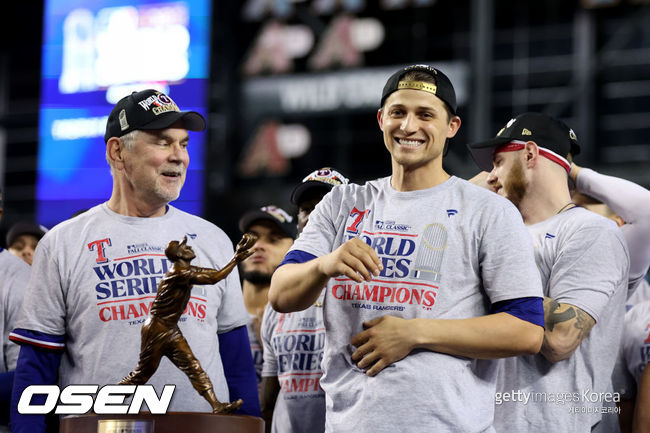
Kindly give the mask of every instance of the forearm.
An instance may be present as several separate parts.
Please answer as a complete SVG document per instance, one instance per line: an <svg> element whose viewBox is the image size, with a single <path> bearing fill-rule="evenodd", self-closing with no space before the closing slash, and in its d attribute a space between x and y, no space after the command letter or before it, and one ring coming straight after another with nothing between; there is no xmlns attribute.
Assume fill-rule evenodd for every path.
<svg viewBox="0 0 650 433"><path fill-rule="evenodd" d="M45 431L45 415L23 415L18 413L17 407L21 397L22 393L27 386L35 384L55 384L57 373L61 358L61 353L37 348L27 345L22 345L17 365L14 376L11 404L11 421L10 423L11 431L17 433L36 433ZM44 404L45 400L43 395L35 396L33 404Z"/></svg>
<svg viewBox="0 0 650 433"><path fill-rule="evenodd" d="M543 337L543 328L534 324L515 317L507 313L498 313L484 316L466 319L449 320L441 319L413 319L414 324L413 335L416 340L413 348L420 348L452 355L483 359L489 359L538 353Z"/></svg>
<svg viewBox="0 0 650 433"><path fill-rule="evenodd" d="M283 265L274 272L272 278L268 297L272 307L277 311L286 313L303 310L311 306L318 298L323 288L327 283L330 278L319 270L319 265L320 257L304 263L291 263Z"/></svg>
<svg viewBox="0 0 650 433"><path fill-rule="evenodd" d="M484 171L481 171L473 177L468 180L469 182L486 189L493 190L487 180L489 173Z"/></svg>
<svg viewBox="0 0 650 433"><path fill-rule="evenodd" d="M241 398L244 402L242 406L236 413L245 415L260 416L260 409L257 388L257 382L248 336L245 325L230 331L218 335L219 345L219 350L225 376L229 391L231 401Z"/></svg>
<svg viewBox="0 0 650 433"><path fill-rule="evenodd" d="M579 308L569 304L562 304L551 298L545 297L544 302L545 328L544 335L544 339L541 352L550 362L557 362L569 358L579 346L583 339L587 337L591 329L595 324L595 320L588 314Z"/></svg>
<svg viewBox="0 0 650 433"><path fill-rule="evenodd" d="M623 399L616 405L619 410L618 421L619 423L620 433L632 433L633 421L635 402L633 399Z"/></svg>
<svg viewBox="0 0 650 433"><path fill-rule="evenodd" d="M624 219L626 223L633 223L647 221L647 217L650 212L650 191L637 184L617 177L604 175L590 169L584 168L578 168L576 175L576 184L580 192L588 195L606 204L615 212Z"/></svg>
<svg viewBox="0 0 650 433"><path fill-rule="evenodd" d="M215 284L225 278L235 267L236 263L234 259L225 266L219 270L208 268L204 268L200 267L192 266L192 271L191 284Z"/></svg>
<svg viewBox="0 0 650 433"><path fill-rule="evenodd" d="M262 417L265 422L265 430L267 433L271 432L271 428L274 409L280 389L279 382L277 376L273 376L269 377L263 377L262 381L261 404Z"/></svg>
<svg viewBox="0 0 650 433"><path fill-rule="evenodd" d="M13 384L14 370L6 372L0 373L0 405L9 405L11 398Z"/></svg>
<svg viewBox="0 0 650 433"><path fill-rule="evenodd" d="M650 432L650 364L646 364L644 371L642 374L638 388L634 414L633 429L633 433L646 433Z"/></svg>

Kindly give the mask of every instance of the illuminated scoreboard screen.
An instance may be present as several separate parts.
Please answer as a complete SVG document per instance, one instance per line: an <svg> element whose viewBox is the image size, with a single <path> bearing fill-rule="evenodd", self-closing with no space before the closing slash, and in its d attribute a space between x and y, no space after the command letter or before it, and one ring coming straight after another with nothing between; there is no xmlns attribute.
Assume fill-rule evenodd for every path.
<svg viewBox="0 0 650 433"><path fill-rule="evenodd" d="M105 157L104 133L107 117L116 102L133 91L154 88L169 94L182 110L195 110L207 117L211 9L209 0L156 1L80 0L48 0L45 5L42 62L37 189L37 221L50 227L68 218L76 212L106 201L111 196L112 178ZM191 213L201 215L204 183L204 149L207 133L191 133L189 150L191 163L181 196L172 204Z"/></svg>

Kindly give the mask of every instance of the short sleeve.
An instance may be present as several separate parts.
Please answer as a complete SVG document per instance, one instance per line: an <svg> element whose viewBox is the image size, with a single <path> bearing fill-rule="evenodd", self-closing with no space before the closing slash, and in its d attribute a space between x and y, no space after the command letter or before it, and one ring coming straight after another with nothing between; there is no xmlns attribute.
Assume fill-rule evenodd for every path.
<svg viewBox="0 0 650 433"><path fill-rule="evenodd" d="M492 304L505 300L528 297L543 297L540 274L535 263L532 239L522 220L521 216L514 206L508 202L503 202L503 206L489 213L487 211L482 215L484 231L481 235L479 250L479 257L483 286Z"/></svg>
<svg viewBox="0 0 650 433"><path fill-rule="evenodd" d="M65 277L61 272L58 259L54 253L56 245L52 245L54 238L46 234L39 243L35 252L29 281L22 306L20 317L16 322L15 328L31 330L53 335L64 335L66 331L66 323L65 319L66 313L65 295L62 282Z"/></svg>
<svg viewBox="0 0 650 433"><path fill-rule="evenodd" d="M270 304L268 302L263 317L261 327L261 336L263 348L263 364L262 377L270 377L277 376L278 372L278 365L275 347L273 345L272 337L274 328L277 324L280 314L273 310Z"/></svg>
<svg viewBox="0 0 650 433"><path fill-rule="evenodd" d="M627 276L629 265L627 251L620 234L606 227L590 227L576 230L560 250L552 269L549 280L549 296L561 303L573 305L583 310L598 321L603 310L616 290L622 286L627 287Z"/></svg>

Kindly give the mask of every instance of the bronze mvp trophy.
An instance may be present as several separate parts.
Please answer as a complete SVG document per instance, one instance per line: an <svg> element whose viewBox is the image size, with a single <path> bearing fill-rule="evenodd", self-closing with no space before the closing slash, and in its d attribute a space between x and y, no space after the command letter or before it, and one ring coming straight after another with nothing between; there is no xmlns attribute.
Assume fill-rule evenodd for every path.
<svg viewBox="0 0 650 433"><path fill-rule="evenodd" d="M265 424L261 418L239 415L226 415L238 409L244 402L240 399L234 402L220 402L214 394L212 383L189 347L178 326L178 321L187 306L193 284L214 284L226 277L237 264L253 254L252 246L256 243L256 237L246 233L237 246L234 257L220 270L201 268L189 264L196 257L185 236L182 242L171 241L164 253L173 264L158 286L157 293L150 309L148 318L141 330L141 351L136 369L123 379L119 384L130 385L143 385L155 373L163 355L187 375L194 388L209 402L213 410L213 414L194 412L180 412L157 415L143 413L135 415L100 415L94 414L62 418L60 425L60 433L168 433L186 431L196 432L263 433Z"/></svg>

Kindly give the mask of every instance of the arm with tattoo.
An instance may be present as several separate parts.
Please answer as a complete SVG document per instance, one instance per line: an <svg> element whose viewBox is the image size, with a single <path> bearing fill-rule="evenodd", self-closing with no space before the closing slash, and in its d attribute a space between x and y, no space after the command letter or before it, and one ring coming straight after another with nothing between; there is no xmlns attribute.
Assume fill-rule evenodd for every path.
<svg viewBox="0 0 650 433"><path fill-rule="evenodd" d="M543 342L541 352L550 362L557 362L569 358L579 346L583 339L587 337L590 331L595 324L595 320L590 315L579 308L569 304L562 304L551 298L545 297L544 302L545 329Z"/></svg>

